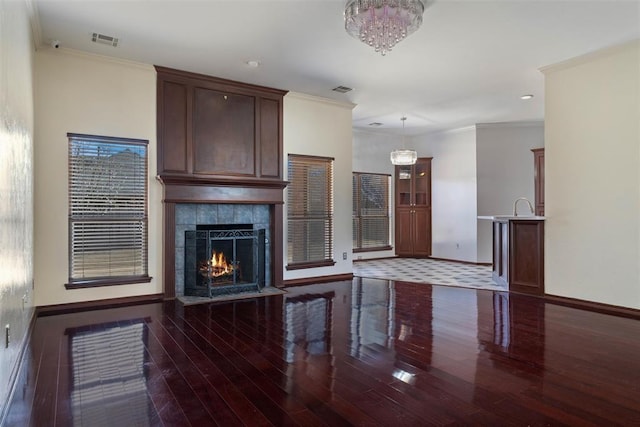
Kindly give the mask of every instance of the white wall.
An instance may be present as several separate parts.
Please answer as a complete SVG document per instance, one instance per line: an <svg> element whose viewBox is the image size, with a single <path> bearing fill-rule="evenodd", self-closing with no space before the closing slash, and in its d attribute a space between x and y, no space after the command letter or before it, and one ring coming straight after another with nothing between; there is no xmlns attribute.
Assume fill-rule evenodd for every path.
<svg viewBox="0 0 640 427"><path fill-rule="evenodd" d="M158 293L162 293L161 248L162 240L161 205L161 185L156 179L156 75L152 66L106 58L63 49L44 48L36 54L35 143L35 274L36 306L47 305ZM86 134L145 139L149 140L149 274L153 279L151 283L67 290L63 286L68 280L68 219L67 162L68 132Z"/></svg>
<svg viewBox="0 0 640 427"><path fill-rule="evenodd" d="M291 92L284 97L284 152L285 174L288 154L310 155L334 157L334 258L336 265L329 267L284 271L284 280L352 273L352 111L353 105ZM285 266L287 261L286 192L285 188L284 225L284 258ZM343 253L347 253L347 259L343 260Z"/></svg>
<svg viewBox="0 0 640 427"><path fill-rule="evenodd" d="M513 202L520 197L526 197L535 207L534 194L534 158L531 149L544 147L544 124L540 122L516 122L512 123L476 124L477 187L477 215L490 215L513 214ZM492 230L491 221L478 220L478 262L492 262ZM528 207L525 202L518 202L518 213L529 215Z"/></svg>
<svg viewBox="0 0 640 427"><path fill-rule="evenodd" d="M0 1L0 321L2 336L0 345L0 425L4 416L11 383L17 374L18 358L25 339L33 312L32 295L33 265L33 133L34 123L33 88L33 65L34 49L31 34L28 9L25 1ZM5 348L5 324L10 326L10 337L9 348Z"/></svg>
<svg viewBox="0 0 640 427"><path fill-rule="evenodd" d="M545 287L548 294L563 296L640 309L640 42L635 42L545 68L545 193L545 212L547 217L545 235Z"/></svg>
<svg viewBox="0 0 640 427"><path fill-rule="evenodd" d="M387 174L391 176L391 185L389 205L390 211L390 244L394 246L395 235L394 206L394 176L395 170L390 160L390 152L395 149L400 148L402 143L402 137L395 135L388 135L377 133L353 130L353 166L352 171L357 172L376 173ZM360 252L353 255L355 259L364 259L381 258L395 256L395 249L387 251Z"/></svg>
<svg viewBox="0 0 640 427"><path fill-rule="evenodd" d="M413 137L409 146L416 148L420 157L433 157L432 166L432 257L476 262L477 243L476 232L477 228L476 163L476 134L474 126L450 131Z"/></svg>

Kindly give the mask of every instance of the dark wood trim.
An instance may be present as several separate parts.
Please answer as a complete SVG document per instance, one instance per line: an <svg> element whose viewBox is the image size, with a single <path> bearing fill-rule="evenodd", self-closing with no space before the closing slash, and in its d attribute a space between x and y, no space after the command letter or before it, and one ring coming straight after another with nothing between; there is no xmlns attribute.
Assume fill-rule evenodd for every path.
<svg viewBox="0 0 640 427"><path fill-rule="evenodd" d="M376 260L383 260L388 259L403 258L393 255L395 256L379 257L371 258L359 259L355 259L351 262L362 262Z"/></svg>
<svg viewBox="0 0 640 427"><path fill-rule="evenodd" d="M71 282L64 285L67 290L90 288L96 287L113 286L146 283L151 282L153 278L150 276L129 276L125 277L119 277L95 279L76 281Z"/></svg>
<svg viewBox="0 0 640 427"><path fill-rule="evenodd" d="M173 69L155 65L156 73L161 74L170 75L178 81L188 81L193 79L204 80L209 84L215 86L222 86L223 89L227 90L230 88L234 88L241 91L250 91L250 93L254 93L257 91L267 93L278 96L285 96L289 91L269 87L256 85L230 80L220 78L202 74Z"/></svg>
<svg viewBox="0 0 640 427"><path fill-rule="evenodd" d="M271 238L271 256L272 282L273 286L279 288L283 287L283 256L284 245L283 240L283 204L273 204L270 209L271 213L271 230L273 234Z"/></svg>
<svg viewBox="0 0 640 427"><path fill-rule="evenodd" d="M172 299L176 297L175 284L175 203L168 202L164 201L164 216L163 220L164 224L164 229L162 238L163 260L163 291L166 299Z"/></svg>
<svg viewBox="0 0 640 427"><path fill-rule="evenodd" d="M164 299L165 294L151 294L147 295L136 296L89 301L41 306L36 307L35 317L41 317L62 314L72 313L102 309L136 305L160 302Z"/></svg>
<svg viewBox="0 0 640 427"><path fill-rule="evenodd" d="M355 248L351 251L354 253L361 253L370 252L381 251L392 250L393 248L390 244L386 246L373 248L367 248L361 249Z"/></svg>
<svg viewBox="0 0 640 427"><path fill-rule="evenodd" d="M333 266L337 262L333 260L326 260L322 261L308 262L302 263L288 264L286 267L287 270L296 270L312 268Z"/></svg>
<svg viewBox="0 0 640 427"><path fill-rule="evenodd" d="M27 348L29 346L37 317L35 307L31 313L31 317L29 324L22 341L17 356L17 358L10 372L8 384L8 392L6 400L1 403L0 410L0 426L4 426L5 420L8 414L14 394L15 394L18 377L22 369L24 356Z"/></svg>
<svg viewBox="0 0 640 427"><path fill-rule="evenodd" d="M439 261L443 261L456 263L468 265L491 266L493 263L482 263L467 261L451 259L435 257L430 256L425 259L431 259ZM412 257L390 256L388 257L381 257L362 259L354 259L353 262L360 262L376 260L380 260L400 258L410 258ZM423 259L425 258L420 257Z"/></svg>
<svg viewBox="0 0 640 427"><path fill-rule="evenodd" d="M226 186L247 188L267 188L284 189L289 182L277 179L263 179L249 178L244 176L240 176L232 178L215 176L209 175L210 176L168 174L164 173L157 176L161 183L168 185L176 185L183 186L187 185L198 186Z"/></svg>
<svg viewBox="0 0 640 427"><path fill-rule="evenodd" d="M450 262L469 265L486 266L490 266L493 264L489 262L483 263L477 262L467 261L452 259L442 258L429 256L428 259L432 259L434 260Z"/></svg>
<svg viewBox="0 0 640 427"><path fill-rule="evenodd" d="M312 277L296 279L284 280L284 288L290 287L332 282L349 281L353 280L353 273L346 273L344 274L328 275L326 276Z"/></svg>
<svg viewBox="0 0 640 427"><path fill-rule="evenodd" d="M181 203L234 203L257 204L283 204L283 187L273 186L253 186L249 187L245 186L228 185L172 184L164 184L164 202Z"/></svg>
<svg viewBox="0 0 640 427"><path fill-rule="evenodd" d="M566 297L546 294L544 296L545 301L554 304L579 309L606 314L635 319L640 319L640 309L636 309L602 303Z"/></svg>

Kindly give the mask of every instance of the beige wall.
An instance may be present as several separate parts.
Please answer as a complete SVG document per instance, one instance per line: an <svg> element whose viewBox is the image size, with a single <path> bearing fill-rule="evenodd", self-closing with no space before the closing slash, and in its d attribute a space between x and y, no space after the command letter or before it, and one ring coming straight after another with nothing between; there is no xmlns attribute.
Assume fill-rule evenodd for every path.
<svg viewBox="0 0 640 427"><path fill-rule="evenodd" d="M295 93L288 93L284 99L284 159L285 175L288 154L315 155L335 158L334 165L334 254L335 266L300 270L284 271L284 280L348 273L352 272L352 129L352 105ZM284 264L287 259L286 194L285 190L284 223ZM343 260L343 252L347 252L347 260Z"/></svg>
<svg viewBox="0 0 640 427"><path fill-rule="evenodd" d="M44 48L36 54L35 141L35 283L36 306L158 293L162 292L161 249L161 185L156 180L156 76L152 66L122 61L61 49ZM145 139L149 140L149 275L153 277L152 283L66 290L64 286L68 279L68 223L67 160L68 132L86 134Z"/></svg>
<svg viewBox="0 0 640 427"><path fill-rule="evenodd" d="M410 145L418 150L419 156L432 158L432 256L439 258L475 262L477 249L477 227L476 138L475 126L412 137Z"/></svg>
<svg viewBox="0 0 640 427"><path fill-rule="evenodd" d="M545 235L545 287L548 294L558 295L640 309L640 45L638 41L545 68L545 180L545 212L547 217Z"/></svg>
<svg viewBox="0 0 640 427"><path fill-rule="evenodd" d="M25 339L33 312L32 295L33 265L33 122L34 118L33 95L33 63L34 51L29 22L29 14L26 3L22 1L0 1L0 295L0 323L1 327L0 358L0 425L4 416L12 378L17 374L16 370L19 354ZM8 324L10 329L10 344L5 349L5 328Z"/></svg>

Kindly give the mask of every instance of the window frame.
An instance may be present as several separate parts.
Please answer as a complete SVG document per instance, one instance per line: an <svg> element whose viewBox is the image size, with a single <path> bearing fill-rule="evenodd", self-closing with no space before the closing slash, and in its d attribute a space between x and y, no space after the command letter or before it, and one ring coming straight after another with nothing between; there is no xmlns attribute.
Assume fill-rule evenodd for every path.
<svg viewBox="0 0 640 427"><path fill-rule="evenodd" d="M292 209L294 209L293 198L298 196L292 193L294 187L292 173L292 160L299 163L307 167L320 163L324 163L328 166L327 183L327 210L323 220L328 221L328 233L325 229L325 233L330 239L328 243L325 240L325 259L300 262L292 262L290 259L291 248L287 246L287 259L286 270L294 270L321 267L332 266L336 264L334 257L334 179L333 175L335 158L331 157L293 154L289 153L287 159L288 183L287 190L287 245L290 246L290 239L292 235L292 221L296 221L308 219L320 220L324 217L316 215L312 218L304 215L292 214ZM302 205L308 208L309 204L306 198ZM308 185L311 181L306 181ZM304 165L305 160L308 164Z"/></svg>
<svg viewBox="0 0 640 427"><path fill-rule="evenodd" d="M65 289L73 289L142 283L148 283L153 279L149 275L148 223L149 219L149 140L70 133L67 133L68 143L68 227L68 281L65 285ZM72 188L74 181L77 177L73 175L72 169L74 165L72 151L78 142L90 144L119 145L129 145L133 147L143 147L144 160L140 162L144 170L139 176L143 177L139 185L144 187L144 194L135 193L139 196L143 196L142 210L138 207L136 214L124 215L120 213L108 215L102 214L73 214L74 208L79 209L80 205L74 204L74 192ZM141 273L130 275L113 275L86 277L74 277L74 224L93 222L95 224L103 221L107 222L120 221L139 222L144 229L140 232L140 242L137 247L141 255L140 267ZM102 194L115 194L106 192ZM132 212L137 210L129 208ZM106 227L99 230L107 230ZM122 208L125 205L118 205ZM108 245L104 247L108 249Z"/></svg>
<svg viewBox="0 0 640 427"><path fill-rule="evenodd" d="M356 187L352 189L353 199L352 223L354 228L353 232L357 233L358 241L353 248L353 253L371 252L380 251L392 250L393 248L390 243L391 239L391 231L390 229L392 216L390 211L391 203L391 174L363 172L352 172L352 185ZM362 215L362 209L360 205L361 183L360 177L364 175L379 176L386 177L386 215ZM362 248L362 236L363 238L361 218L366 218L379 217L387 219L387 244L381 246ZM358 230L356 230L356 224L358 224Z"/></svg>

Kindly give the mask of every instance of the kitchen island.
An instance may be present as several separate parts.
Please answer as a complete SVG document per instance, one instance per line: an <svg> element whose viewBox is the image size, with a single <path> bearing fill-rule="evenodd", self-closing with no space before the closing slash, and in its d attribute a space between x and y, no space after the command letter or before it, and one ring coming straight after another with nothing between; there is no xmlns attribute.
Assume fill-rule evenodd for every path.
<svg viewBox="0 0 640 427"><path fill-rule="evenodd" d="M536 295L544 295L544 216L520 216L498 215L495 216L478 216L478 219L493 221L493 271L492 276L495 283L505 287L514 292Z"/></svg>

